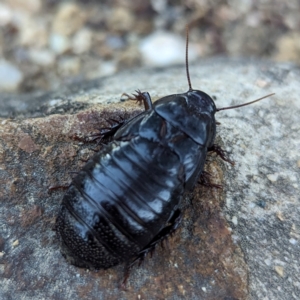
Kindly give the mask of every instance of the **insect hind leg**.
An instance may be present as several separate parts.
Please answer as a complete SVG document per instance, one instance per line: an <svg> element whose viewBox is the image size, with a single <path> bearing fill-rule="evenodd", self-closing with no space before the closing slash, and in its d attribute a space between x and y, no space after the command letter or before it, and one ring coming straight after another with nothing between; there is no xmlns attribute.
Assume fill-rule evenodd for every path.
<svg viewBox="0 0 300 300"><path fill-rule="evenodd" d="M221 157L221 159L231 164L232 165L234 165L234 161L230 160L227 153L226 152L226 151L221 148L222 147L216 144L214 144L206 150L208 150L208 152L213 152L217 154L217 155Z"/></svg>
<svg viewBox="0 0 300 300"><path fill-rule="evenodd" d="M179 226L181 222L182 218L182 214L180 209L178 209L173 212L173 214L168 223L151 241L148 245L144 247L130 263L126 266L125 271L124 278L122 283L122 287L125 288L127 280L128 280L131 268L138 262L139 262L139 266L141 264L144 259L147 255L149 252L152 255L155 249L156 245L163 242L168 236L173 234Z"/></svg>
<svg viewBox="0 0 300 300"><path fill-rule="evenodd" d="M200 176L198 182L200 184L206 187L211 188L216 188L221 189L222 187L222 185L216 184L211 182L210 177L211 177L210 173L209 173L205 171L203 171Z"/></svg>

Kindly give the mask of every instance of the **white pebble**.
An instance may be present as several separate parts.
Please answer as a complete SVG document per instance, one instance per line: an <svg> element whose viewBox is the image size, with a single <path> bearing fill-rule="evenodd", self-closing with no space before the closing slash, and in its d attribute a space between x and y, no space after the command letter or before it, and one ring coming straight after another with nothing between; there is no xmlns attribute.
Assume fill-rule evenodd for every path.
<svg viewBox="0 0 300 300"><path fill-rule="evenodd" d="M233 216L231 220L234 225L236 226L238 224L238 220L236 216Z"/></svg>
<svg viewBox="0 0 300 300"><path fill-rule="evenodd" d="M141 53L144 60L147 65L158 66L166 66L172 64L180 63L184 63L185 55L185 42L183 38L171 33L163 31L159 31L150 35L142 40L139 48ZM196 56L196 50L193 45L189 45L189 58L191 62Z"/></svg>
<svg viewBox="0 0 300 300"><path fill-rule="evenodd" d="M53 19L52 28L53 31L58 34L65 36L69 36L73 34L82 27L84 23L86 18L86 14L84 10L76 3L72 3L72 1L68 1L70 2L62 2L56 14Z"/></svg>
<svg viewBox="0 0 300 300"><path fill-rule="evenodd" d="M276 182L278 178L279 174L277 173L273 173L275 174L268 174L267 177L271 182Z"/></svg>
<svg viewBox="0 0 300 300"><path fill-rule="evenodd" d="M4 4L0 3L0 27L4 26L3 27L8 25L13 19L13 15L12 10L8 8L9 7Z"/></svg>
<svg viewBox="0 0 300 300"><path fill-rule="evenodd" d="M62 54L70 50L71 46L70 39L65 36L58 34L51 34L49 42L50 44L51 49L56 53L58 54Z"/></svg>
<svg viewBox="0 0 300 300"><path fill-rule="evenodd" d="M88 52L90 49L92 41L92 33L90 30L86 29L81 29L81 30L77 32L73 38L72 43L73 52L77 54L82 54L80 53Z"/></svg>
<svg viewBox="0 0 300 300"><path fill-rule="evenodd" d="M61 75L68 76L78 74L80 70L81 63L79 58L77 57L65 57L59 61L59 64L58 69Z"/></svg>
<svg viewBox="0 0 300 300"><path fill-rule="evenodd" d="M112 61L101 61L103 62L98 61L100 62L95 62L94 66L95 67L88 71L87 75L87 78L92 79L99 77L109 76L116 73L117 69L116 62Z"/></svg>
<svg viewBox="0 0 300 300"><path fill-rule="evenodd" d="M49 50L45 49L41 50L36 50L32 49L29 53L29 58L30 56L31 61L41 66L50 66L54 64L55 60L55 56L53 52Z"/></svg>
<svg viewBox="0 0 300 300"><path fill-rule="evenodd" d="M13 247L17 247L19 244L19 240L15 240L12 244Z"/></svg>
<svg viewBox="0 0 300 300"><path fill-rule="evenodd" d="M9 62L4 60L0 60L0 90L5 91L15 91L19 86L23 79L23 73L15 66Z"/></svg>

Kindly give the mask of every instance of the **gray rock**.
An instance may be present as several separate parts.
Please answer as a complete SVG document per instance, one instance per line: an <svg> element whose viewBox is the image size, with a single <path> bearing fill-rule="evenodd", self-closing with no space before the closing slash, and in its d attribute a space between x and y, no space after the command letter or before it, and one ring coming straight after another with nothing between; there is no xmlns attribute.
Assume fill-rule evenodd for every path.
<svg viewBox="0 0 300 300"><path fill-rule="evenodd" d="M253 100L272 92L277 94L251 106L218 112L217 119L221 124L218 128L217 142L230 152L236 165L232 166L212 156L207 166L215 182L223 184L223 190L208 189L197 186L192 196L188 194L188 199L193 198L193 206L184 200L185 214L182 226L169 241L169 249L158 248L152 259L147 258L141 267L132 269L126 292L118 288L123 275L121 266L97 273L77 268L68 264L60 254L52 227L64 192L59 190L48 193L49 186L66 184L70 180L69 171L78 170L83 164L80 159L92 156L91 145L83 145L78 139L105 125L105 119L130 116L141 110L133 101L120 102L120 94L138 89L149 92L154 100L166 95L187 91L184 66L165 69L143 69L120 73L115 76L74 85L55 92L40 95L0 96L1 125L0 130L0 257L1 299L167 299L298 299L300 294L299 247L300 232L299 207L299 155L300 103L297 98L300 92L299 81L300 70L293 65L254 60L228 60L219 57L193 64L190 68L193 87L203 90L215 98L217 107L223 107Z"/></svg>

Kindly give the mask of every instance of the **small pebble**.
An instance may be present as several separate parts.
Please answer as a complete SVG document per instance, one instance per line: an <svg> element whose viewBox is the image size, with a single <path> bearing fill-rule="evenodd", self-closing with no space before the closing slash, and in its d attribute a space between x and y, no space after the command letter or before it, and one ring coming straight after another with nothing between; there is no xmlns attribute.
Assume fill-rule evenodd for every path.
<svg viewBox="0 0 300 300"><path fill-rule="evenodd" d="M271 264L271 260L268 258L264 260L265 264L268 266L272 265Z"/></svg>
<svg viewBox="0 0 300 300"><path fill-rule="evenodd" d="M53 24L52 28L55 33L65 36L69 36L75 33L78 29L82 27L86 19L86 15L82 8L78 5L75 3L69 2L65 2L61 4L57 13L54 17Z"/></svg>
<svg viewBox="0 0 300 300"><path fill-rule="evenodd" d="M263 88L267 86L269 83L266 81L262 79L257 79L259 80L256 80L255 84L259 87Z"/></svg>
<svg viewBox="0 0 300 300"><path fill-rule="evenodd" d="M121 49L125 47L125 43L123 38L118 36L112 35L108 35L105 40L106 45L110 48L115 49L113 50L120 49Z"/></svg>
<svg viewBox="0 0 300 300"><path fill-rule="evenodd" d="M106 61L96 62L95 61L93 69L89 70L86 74L86 77L90 79L93 79L99 77L109 76L116 73L117 69L117 66L115 61L113 60L109 61Z"/></svg>
<svg viewBox="0 0 300 300"><path fill-rule="evenodd" d="M12 244L13 247L15 247L19 245L19 240L15 240Z"/></svg>
<svg viewBox="0 0 300 300"><path fill-rule="evenodd" d="M277 40L277 52L274 58L279 61L299 61L300 59L300 35L298 32L294 33L293 32L291 33L283 36Z"/></svg>
<svg viewBox="0 0 300 300"><path fill-rule="evenodd" d="M11 10L12 9L9 9L7 5L0 3L0 27L8 26L7 25L11 22L13 18L13 14Z"/></svg>
<svg viewBox="0 0 300 300"><path fill-rule="evenodd" d="M281 211L278 211L276 214L277 218L281 221L285 220L284 219L284 218Z"/></svg>
<svg viewBox="0 0 300 300"><path fill-rule="evenodd" d="M5 60L0 60L0 90L10 92L17 90L19 86L23 80L23 73L15 66L9 62Z"/></svg>
<svg viewBox="0 0 300 300"><path fill-rule="evenodd" d="M267 177L271 182L276 182L278 178L279 174L277 173L273 173L275 174L268 174Z"/></svg>
<svg viewBox="0 0 300 300"><path fill-rule="evenodd" d="M274 268L277 274L282 277L284 276L284 270L282 266L275 266L275 268Z"/></svg>
<svg viewBox="0 0 300 300"><path fill-rule="evenodd" d="M26 17L19 25L18 23L19 35L19 40L21 45L29 48L42 48L47 47L48 43L48 34L46 22L47 21L39 22L37 26L37 22L33 20L29 17Z"/></svg>
<svg viewBox="0 0 300 300"><path fill-rule="evenodd" d="M66 52L71 49L71 45L70 40L69 38L59 34L55 34L55 33L51 35L50 36L49 43L52 50L57 54L62 54Z"/></svg>
<svg viewBox="0 0 300 300"><path fill-rule="evenodd" d="M234 225L237 226L238 222L238 220L236 216L233 216L231 220Z"/></svg>
<svg viewBox="0 0 300 300"><path fill-rule="evenodd" d="M65 57L61 59L60 60L58 66L59 74L66 76L71 75L75 75L79 73L81 65L80 59L77 57Z"/></svg>
<svg viewBox="0 0 300 300"><path fill-rule="evenodd" d="M133 27L135 21L135 17L130 10L124 7L117 7L112 10L112 12L107 21L108 23L108 27L111 31L116 32L118 33L131 31Z"/></svg>
<svg viewBox="0 0 300 300"><path fill-rule="evenodd" d="M55 61L55 56L53 52L49 50L45 49L39 50L33 49L29 52L29 56L32 62L36 63L38 65L48 67L54 65Z"/></svg>
<svg viewBox="0 0 300 300"><path fill-rule="evenodd" d="M73 38L72 42L72 46L73 52L77 54L81 54L89 51L91 47L92 41L92 33L89 29L85 29L85 28L77 32Z"/></svg>
<svg viewBox="0 0 300 300"><path fill-rule="evenodd" d="M31 13L36 13L40 11L42 7L42 0L25 0L27 1L19 0L13 0L8 1L12 7L13 8L17 10L23 11Z"/></svg>
<svg viewBox="0 0 300 300"><path fill-rule="evenodd" d="M154 66L164 66L172 64L180 63L184 63L185 43L184 38L169 32L164 31L160 31L152 34L142 40L139 48L143 58L144 58L146 64ZM196 56L196 52L191 43L189 46L189 61L191 62Z"/></svg>

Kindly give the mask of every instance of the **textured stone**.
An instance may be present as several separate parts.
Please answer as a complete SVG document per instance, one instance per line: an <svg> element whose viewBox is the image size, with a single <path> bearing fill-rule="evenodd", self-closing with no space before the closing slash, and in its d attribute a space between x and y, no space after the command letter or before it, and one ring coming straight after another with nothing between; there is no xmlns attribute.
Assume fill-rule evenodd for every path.
<svg viewBox="0 0 300 300"><path fill-rule="evenodd" d="M169 94L182 92L187 90L184 66L162 70L146 69L124 72L115 76L69 86L63 89L42 95L22 95L13 98L0 94L0 114L5 117L12 116L16 118L0 119L0 220L2 253L0 260L1 299L77 299L288 299L299 293L299 192L299 113L299 69L290 64L278 64L262 61L214 59L191 65L191 75L193 87L203 90L215 98L217 107L223 107L249 101L272 92L277 93L273 97L248 107L216 113L219 123L216 142L231 152L235 167L223 162L211 155L206 167L215 183L224 185L222 190L210 189L199 186L183 201L184 218L181 226L169 241L169 247L158 247L152 258L148 257L140 267L133 268L126 291L119 288L123 275L123 265L96 273L69 265L60 254L57 241L52 230L64 190L49 191L49 187L68 184L70 177L69 171L79 170L84 164L81 160L93 156L92 145L82 144L79 139L107 124L104 119L130 116L142 110L132 101L120 102L120 94L138 89L149 92L154 100ZM266 175L275 173L279 175L276 181L270 181ZM11 246L17 239L20 244L16 247ZM268 82L262 87L258 82ZM284 218L278 218L279 211Z"/></svg>

